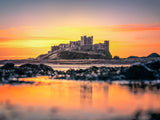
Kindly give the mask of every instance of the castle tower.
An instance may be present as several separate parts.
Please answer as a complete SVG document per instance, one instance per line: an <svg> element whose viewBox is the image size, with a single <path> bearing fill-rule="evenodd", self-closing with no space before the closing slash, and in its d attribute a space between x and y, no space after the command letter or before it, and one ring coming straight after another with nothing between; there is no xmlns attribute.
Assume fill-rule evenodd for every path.
<svg viewBox="0 0 160 120"><path fill-rule="evenodd" d="M89 36L91 37L88 37L88 45L93 45L93 36Z"/></svg>
<svg viewBox="0 0 160 120"><path fill-rule="evenodd" d="M84 46L86 42L85 42L87 38L86 36L81 36L81 46Z"/></svg>
<svg viewBox="0 0 160 120"><path fill-rule="evenodd" d="M90 37L85 36L81 36L81 46L88 45L93 45L93 36L88 36Z"/></svg>
<svg viewBox="0 0 160 120"><path fill-rule="evenodd" d="M110 41L106 40L104 42L104 49L107 51L109 51L109 42Z"/></svg>

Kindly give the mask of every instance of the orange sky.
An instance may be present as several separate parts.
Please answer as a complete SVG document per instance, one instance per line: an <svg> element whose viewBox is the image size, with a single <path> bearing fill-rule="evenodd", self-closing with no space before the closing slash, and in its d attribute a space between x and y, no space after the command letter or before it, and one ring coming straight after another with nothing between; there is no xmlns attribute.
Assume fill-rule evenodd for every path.
<svg viewBox="0 0 160 120"><path fill-rule="evenodd" d="M70 40L79 40L81 35L93 35L94 37L94 43L97 43L102 42L105 40L109 40L110 42L110 50L113 56L117 55L121 57L127 57L132 55L139 56L145 56L153 52L155 52L159 53L160 51L160 24L129 24L127 25L117 25L103 26L73 27L44 27L40 28L32 27L24 27L12 28L0 30L0 47L1 45L0 52L0 59L18 59L25 58L36 57L40 54L46 53L50 50L50 46L55 45L57 45L61 43L69 43Z"/></svg>
<svg viewBox="0 0 160 120"><path fill-rule="evenodd" d="M1 17L0 22L0 59L15 59L30 58L34 58L41 54L47 53L52 45L57 45L61 43L69 43L70 40L74 41L79 40L81 35L93 35L94 39L94 43L102 42L102 44L104 40L110 40L110 49L112 56L118 55L122 58L130 56L146 56L154 52L160 53L160 15L159 13L160 9L159 7L160 1L156 0L136 0L132 1L124 0L79 0L66 0L34 0L36 1L28 0L15 0L13 1L0 1L0 13Z"/></svg>

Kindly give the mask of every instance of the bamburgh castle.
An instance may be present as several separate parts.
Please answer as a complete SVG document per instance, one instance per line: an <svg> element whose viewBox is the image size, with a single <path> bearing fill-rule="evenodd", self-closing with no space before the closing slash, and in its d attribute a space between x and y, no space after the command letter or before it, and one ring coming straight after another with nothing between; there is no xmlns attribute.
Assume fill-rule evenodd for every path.
<svg viewBox="0 0 160 120"><path fill-rule="evenodd" d="M69 44L61 44L57 46L51 46L51 50L46 54L39 55L37 58L39 60L49 60L66 59L111 59L112 57L112 56L109 50L109 41L104 41L104 43L93 44L93 36L81 36L81 39L77 41L70 41Z"/></svg>
<svg viewBox="0 0 160 120"><path fill-rule="evenodd" d="M94 44L93 43L93 36L88 36L90 37L85 36L81 36L81 40L77 41L70 41L70 43L68 44L61 44L57 46L51 46L51 51L48 51L48 53L51 53L58 50L62 50L75 51L93 51L98 52L102 51L109 52L109 41L104 41L104 43Z"/></svg>

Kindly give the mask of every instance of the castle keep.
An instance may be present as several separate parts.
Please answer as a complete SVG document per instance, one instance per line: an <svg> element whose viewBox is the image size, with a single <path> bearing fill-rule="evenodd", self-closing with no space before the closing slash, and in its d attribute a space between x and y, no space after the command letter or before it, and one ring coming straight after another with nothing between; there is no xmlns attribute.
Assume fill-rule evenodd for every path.
<svg viewBox="0 0 160 120"><path fill-rule="evenodd" d="M51 46L51 51L48 51L48 53L51 53L58 50L62 50L75 51L88 51L103 52L101 51L105 52L109 52L109 41L104 41L104 43L94 44L93 43L93 36L87 36L89 37L85 36L81 36L81 40L75 41L70 41L70 43L68 44L61 44L57 46Z"/></svg>

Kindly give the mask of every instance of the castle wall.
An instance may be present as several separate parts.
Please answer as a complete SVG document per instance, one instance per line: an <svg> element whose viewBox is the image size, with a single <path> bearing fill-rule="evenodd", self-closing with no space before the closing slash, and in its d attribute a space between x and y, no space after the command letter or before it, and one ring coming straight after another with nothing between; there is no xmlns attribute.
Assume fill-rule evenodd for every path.
<svg viewBox="0 0 160 120"><path fill-rule="evenodd" d="M59 49L59 46L51 46L51 50L52 52Z"/></svg>
<svg viewBox="0 0 160 120"><path fill-rule="evenodd" d="M98 51L96 52L101 51L109 51L109 41L105 40L107 41L104 41L104 43L94 44L93 46L93 36L88 36L90 37L85 36L81 36L81 40L77 41L70 41L70 43L68 44L61 44L58 46L52 46L51 48L51 52L52 52L59 49L64 50L67 48L70 50L75 50L90 51Z"/></svg>
<svg viewBox="0 0 160 120"><path fill-rule="evenodd" d="M94 46L91 45L85 45L81 46L80 50L85 51L92 51L92 47Z"/></svg>
<svg viewBox="0 0 160 120"><path fill-rule="evenodd" d="M109 51L109 41L107 40L105 41L104 42L104 49L107 51Z"/></svg>

